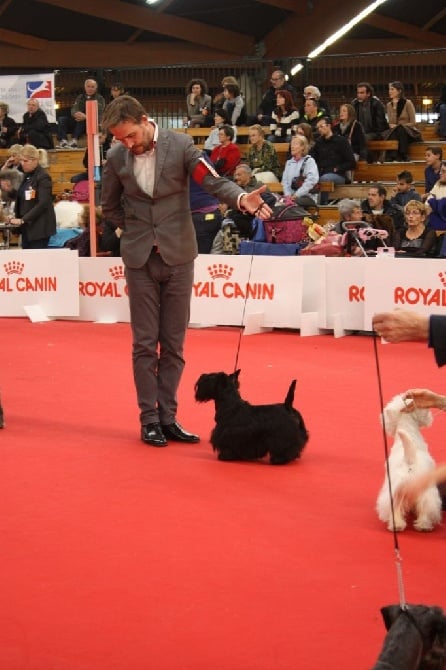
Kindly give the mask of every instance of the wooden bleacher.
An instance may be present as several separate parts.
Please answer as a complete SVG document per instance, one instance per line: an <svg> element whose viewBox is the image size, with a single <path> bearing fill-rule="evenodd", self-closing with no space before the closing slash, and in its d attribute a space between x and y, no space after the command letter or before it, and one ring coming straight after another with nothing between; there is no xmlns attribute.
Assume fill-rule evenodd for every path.
<svg viewBox="0 0 446 670"><path fill-rule="evenodd" d="M398 173L404 170L409 170L413 173L415 187L420 193L424 193L424 184L425 152L428 146L443 146L446 155L446 141L441 141L435 133L434 124L419 125L422 135L422 141L409 144L409 150L410 162L372 163L358 162L353 177L354 183L350 185L334 186L331 190L335 199L345 197L364 198L370 182L380 182L389 187L394 184ZM72 190L72 184L69 178L78 173L84 171L83 160L85 148L62 150L58 149L48 151L49 165L48 171L53 181L53 192L56 196L66 190ZM185 132L193 137L195 144L199 147L203 146L204 139L210 132L210 128L180 128L177 132ZM246 154L250 146L248 142L249 127L237 127L237 143L243 156ZM379 141L368 142L369 149L376 151L386 151L395 150L395 141ZM288 155L289 143L275 143L280 163L283 169ZM0 157L1 165L5 162L7 155L7 149L0 149ZM280 193L281 185L274 185L274 190Z"/></svg>

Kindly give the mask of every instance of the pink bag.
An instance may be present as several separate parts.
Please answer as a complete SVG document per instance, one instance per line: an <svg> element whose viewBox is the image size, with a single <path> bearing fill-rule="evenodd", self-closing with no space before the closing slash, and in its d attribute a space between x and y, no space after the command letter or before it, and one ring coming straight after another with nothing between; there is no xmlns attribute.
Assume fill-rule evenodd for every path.
<svg viewBox="0 0 446 670"><path fill-rule="evenodd" d="M268 243L289 244L298 243L307 238L307 226L304 224L302 219L294 219L290 220L277 220L273 221L269 220L264 221L264 225L266 240Z"/></svg>

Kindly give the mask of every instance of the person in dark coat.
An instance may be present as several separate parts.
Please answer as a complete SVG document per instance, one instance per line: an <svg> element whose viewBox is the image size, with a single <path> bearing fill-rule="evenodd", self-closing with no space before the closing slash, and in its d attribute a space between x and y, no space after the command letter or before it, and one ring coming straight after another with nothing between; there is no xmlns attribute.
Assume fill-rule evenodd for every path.
<svg viewBox="0 0 446 670"><path fill-rule="evenodd" d="M37 148L50 149L54 148L50 125L44 111L40 107L39 99L33 98L28 100L27 105L27 111L23 117L23 123L19 130L18 136L20 144L30 144Z"/></svg>
<svg viewBox="0 0 446 670"><path fill-rule="evenodd" d="M9 148L16 138L18 126L14 119L8 116L9 112L9 107L5 102L0 102L0 148Z"/></svg>
<svg viewBox="0 0 446 670"><path fill-rule="evenodd" d="M49 239L56 231L56 218L54 210L52 195L52 180L46 170L39 165L39 151L34 145L25 145L22 152L21 162L24 178L18 189L15 207L15 214L10 223L17 225L22 237L22 249L40 249L47 248Z"/></svg>

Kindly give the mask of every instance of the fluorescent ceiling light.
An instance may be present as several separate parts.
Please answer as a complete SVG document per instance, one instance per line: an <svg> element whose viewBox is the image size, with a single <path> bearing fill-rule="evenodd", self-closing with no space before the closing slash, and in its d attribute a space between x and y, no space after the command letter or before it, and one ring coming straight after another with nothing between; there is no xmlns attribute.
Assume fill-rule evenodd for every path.
<svg viewBox="0 0 446 670"><path fill-rule="evenodd" d="M302 63L297 63L291 70L291 76L293 76L303 69L303 67Z"/></svg>
<svg viewBox="0 0 446 670"><path fill-rule="evenodd" d="M358 23L371 13L387 0L376 0L367 7L327 39L325 42L308 54L308 58L315 58L321 53L353 28Z"/></svg>
<svg viewBox="0 0 446 670"><path fill-rule="evenodd" d="M159 0L145 0L146 2L146 4L152 5L157 3L161 1Z"/></svg>

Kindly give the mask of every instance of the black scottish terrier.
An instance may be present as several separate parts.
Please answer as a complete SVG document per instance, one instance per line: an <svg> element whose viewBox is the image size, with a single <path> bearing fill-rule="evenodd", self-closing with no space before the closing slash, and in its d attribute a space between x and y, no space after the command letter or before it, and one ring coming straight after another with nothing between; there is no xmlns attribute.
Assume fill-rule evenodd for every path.
<svg viewBox="0 0 446 670"><path fill-rule="evenodd" d="M296 380L293 380L283 403L260 405L252 405L241 398L239 391L239 379L240 369L232 374L221 372L201 375L195 386L195 399L200 402L215 400L215 426L211 434L210 440L214 450L218 452L218 460L229 461L239 460L250 461L262 458L269 454L270 464L285 464L299 457L308 440L309 436L302 416L293 406Z"/></svg>
<svg viewBox="0 0 446 670"><path fill-rule="evenodd" d="M382 614L387 633L382 650L373 670L443 670L446 666L446 618L443 611L440 607L420 605L410 605L403 609L398 604L381 608Z"/></svg>

